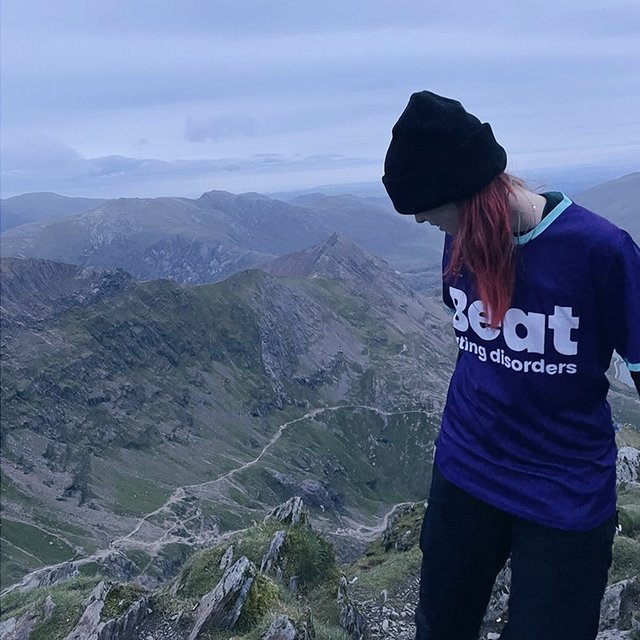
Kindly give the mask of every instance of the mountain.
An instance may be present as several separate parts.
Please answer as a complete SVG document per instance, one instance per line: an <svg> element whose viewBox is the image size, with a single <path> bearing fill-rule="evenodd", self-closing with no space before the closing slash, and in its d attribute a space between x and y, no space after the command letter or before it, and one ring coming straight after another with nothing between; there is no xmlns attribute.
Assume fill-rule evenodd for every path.
<svg viewBox="0 0 640 640"><path fill-rule="evenodd" d="M358 523L375 521L386 505L424 497L438 419L454 354L448 334L449 321L440 304L411 292L383 261L370 256L344 238L334 236L316 247L268 266L279 276L250 269L213 285L187 286L167 280L136 282L121 271L90 269L38 260L3 259L0 271L3 292L2 371L2 566L5 585L41 564L99 552L111 545L132 562L143 562L157 578L174 570L185 549L249 522L255 514L301 491L317 522L329 530L357 528ZM351 538L346 532L338 542L349 547Z"/></svg>
<svg viewBox="0 0 640 640"><path fill-rule="evenodd" d="M1 315L0 320L3 326L12 323L38 323L69 308L86 306L122 292L133 284L133 277L121 270L102 270L95 268L85 268L38 259L8 259L0 260L0 278L1 294L0 307Z"/></svg>
<svg viewBox="0 0 640 640"><path fill-rule="evenodd" d="M105 199L70 197L62 196L56 193L44 192L24 194L0 200L0 233L17 226L82 212L93 208L103 203Z"/></svg>
<svg viewBox="0 0 640 640"><path fill-rule="evenodd" d="M576 194L574 200L580 204L602 215L629 232L636 242L640 244L640 217L638 213L640 198L640 172L636 172L617 179L603 183Z"/></svg>
<svg viewBox="0 0 640 640"><path fill-rule="evenodd" d="M233 194L221 191L210 191L195 200L183 198L164 198L148 199L124 198L106 201L89 211L13 228L1 235L2 257L35 257L84 266L122 268L138 279L170 278L193 284L218 281L235 272L260 265L275 257L318 243L336 231L357 242L370 252L384 256L399 269L438 263L442 240L435 231L409 226L412 221L393 212L389 203L379 198L358 198L351 196L336 196L316 198L304 204L290 204L258 194Z"/></svg>

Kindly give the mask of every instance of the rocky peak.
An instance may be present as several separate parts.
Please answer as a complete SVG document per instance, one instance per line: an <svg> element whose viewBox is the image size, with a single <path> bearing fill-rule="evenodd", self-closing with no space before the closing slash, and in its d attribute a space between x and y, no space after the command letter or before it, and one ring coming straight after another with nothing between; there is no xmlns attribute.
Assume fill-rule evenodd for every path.
<svg viewBox="0 0 640 640"><path fill-rule="evenodd" d="M117 295L131 286L134 281L130 275L121 269L101 269L93 267L83 267L41 259L3 258L0 262L0 284L2 292L2 312L4 319L11 318L42 320L74 306L85 306L101 299Z"/></svg>

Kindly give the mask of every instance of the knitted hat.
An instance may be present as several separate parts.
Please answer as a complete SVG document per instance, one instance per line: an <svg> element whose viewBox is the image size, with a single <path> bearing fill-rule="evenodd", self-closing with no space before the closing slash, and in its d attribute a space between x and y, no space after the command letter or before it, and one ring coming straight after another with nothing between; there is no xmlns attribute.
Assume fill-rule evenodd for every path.
<svg viewBox="0 0 640 640"><path fill-rule="evenodd" d="M412 95L406 108L393 128L391 142L386 155L382 181L395 208L399 213L412 215L470 197L492 181L494 177L503 172L507 161L506 152L495 140L491 127L466 111L460 102L424 90Z"/></svg>

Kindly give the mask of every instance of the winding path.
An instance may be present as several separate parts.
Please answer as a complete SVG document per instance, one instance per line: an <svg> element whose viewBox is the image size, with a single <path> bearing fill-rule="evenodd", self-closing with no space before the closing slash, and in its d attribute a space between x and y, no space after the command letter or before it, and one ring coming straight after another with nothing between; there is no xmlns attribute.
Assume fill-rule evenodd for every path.
<svg viewBox="0 0 640 640"><path fill-rule="evenodd" d="M397 415L424 412L420 410L389 412L372 406L357 404L343 404L333 406L316 408L299 417L282 424L256 457L214 479L201 483L182 486L175 489L167 500L158 508L142 517L129 533L113 540L107 549L99 550L87 557L70 561L79 566L104 559L113 554L121 554L126 548L138 548L149 552L154 555L167 544L178 542L184 543L186 538L172 534L179 527L196 518L197 514L185 519L172 512L171 507L193 494L193 490L205 487L209 489L218 484L229 480L236 474L256 464L277 441L288 427L327 412L349 409L364 409L386 417ZM367 526L347 518L342 519L348 526L333 531L337 535L349 536L368 541L376 537L386 528L388 520L397 508L407 503L400 503L393 506L380 523L374 526ZM145 524L162 529L160 525L150 524L150 519L163 513L174 519L174 523L153 540L135 540L134 538ZM59 567L66 563L61 563L39 569L25 576L21 582L6 589L1 593L6 593L27 582L37 574ZM211 536L195 536L195 541L192 536L191 543L199 543L212 542ZM236 531L223 534L216 534L215 538L220 541Z"/></svg>

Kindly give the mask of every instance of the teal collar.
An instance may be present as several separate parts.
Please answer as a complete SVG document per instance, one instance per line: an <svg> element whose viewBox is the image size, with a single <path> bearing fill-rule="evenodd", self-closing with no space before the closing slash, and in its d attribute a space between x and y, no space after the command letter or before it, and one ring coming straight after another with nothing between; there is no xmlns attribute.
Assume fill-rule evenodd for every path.
<svg viewBox="0 0 640 640"><path fill-rule="evenodd" d="M564 193L563 198L560 203L555 206L537 225L523 235L514 236L514 240L517 245L524 245L540 235L573 203Z"/></svg>

